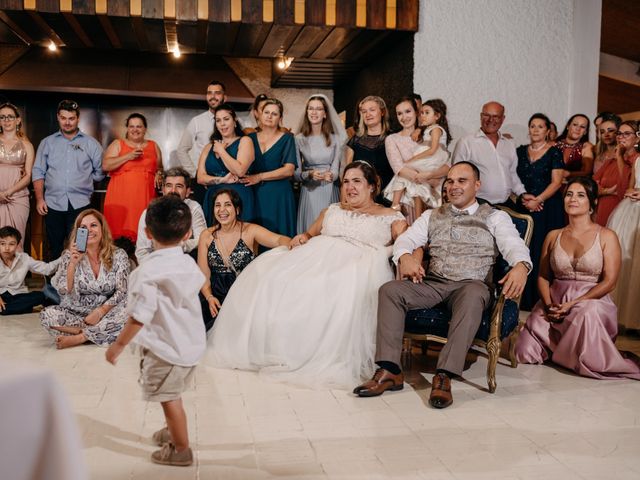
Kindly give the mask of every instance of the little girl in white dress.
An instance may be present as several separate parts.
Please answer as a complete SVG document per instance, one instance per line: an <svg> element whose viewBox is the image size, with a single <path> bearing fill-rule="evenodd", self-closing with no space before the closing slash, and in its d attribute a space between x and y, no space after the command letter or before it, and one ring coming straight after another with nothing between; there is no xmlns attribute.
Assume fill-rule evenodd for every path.
<svg viewBox="0 0 640 480"><path fill-rule="evenodd" d="M448 125L446 117L446 106L442 100L435 99L424 102L421 113L421 123L427 127L424 132L422 142L418 144L414 152L414 156L405 163L406 166L416 171L416 176L420 173L436 172L444 165L450 165L450 155L447 149L450 139L448 132ZM442 204L441 190L444 176L437 187L426 183L420 183L401 177L396 174L383 192L385 197L392 201L392 208L399 210L401 204L415 205L416 219L422 212L422 201L427 208L436 208ZM415 199L422 199L421 203Z"/></svg>

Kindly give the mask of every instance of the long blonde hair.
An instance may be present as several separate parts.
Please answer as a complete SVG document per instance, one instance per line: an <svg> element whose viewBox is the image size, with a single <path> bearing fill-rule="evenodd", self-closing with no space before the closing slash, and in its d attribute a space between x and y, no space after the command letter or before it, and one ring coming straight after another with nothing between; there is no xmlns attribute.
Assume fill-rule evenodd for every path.
<svg viewBox="0 0 640 480"><path fill-rule="evenodd" d="M382 116L381 120L382 126L382 130L380 136L384 138L390 129L389 116L387 107L385 102L382 98L378 96L374 96L370 95L361 100L358 104L358 112L360 112L360 109L364 103L371 101L377 103L381 111ZM356 135L361 137L367 134L367 128L364 122L363 116L359 113L359 120Z"/></svg>
<svg viewBox="0 0 640 480"><path fill-rule="evenodd" d="M99 258L101 262L107 270L111 270L113 262L113 256L117 247L114 244L110 230L105 218L100 212L94 209L87 209L79 213L74 223L74 226L67 240L67 245L70 245L76 238L78 228L79 228L83 219L91 214L97 219L101 226L102 238L99 247Z"/></svg>

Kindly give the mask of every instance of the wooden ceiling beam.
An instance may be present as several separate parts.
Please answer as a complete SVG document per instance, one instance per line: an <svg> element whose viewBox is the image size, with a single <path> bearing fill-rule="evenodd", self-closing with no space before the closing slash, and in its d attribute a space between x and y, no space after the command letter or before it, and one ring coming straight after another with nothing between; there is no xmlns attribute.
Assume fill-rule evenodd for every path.
<svg viewBox="0 0 640 480"><path fill-rule="evenodd" d="M62 14L64 18L71 27L74 32L78 37L86 48L93 48L95 45L88 36L73 14L65 12Z"/></svg>
<svg viewBox="0 0 640 480"><path fill-rule="evenodd" d="M0 10L0 20L6 24L13 32L17 36L26 44L29 45L35 43L34 39L29 35L8 16L5 12Z"/></svg>
<svg viewBox="0 0 640 480"><path fill-rule="evenodd" d="M108 16L104 15L98 15L98 20L100 24L111 44L113 48L118 49L122 49L122 44Z"/></svg>
<svg viewBox="0 0 640 480"><path fill-rule="evenodd" d="M150 50L149 42L145 32L144 20L140 17L131 17L130 19L136 39L138 44L139 50L146 51Z"/></svg>
<svg viewBox="0 0 640 480"><path fill-rule="evenodd" d="M41 30L45 37L49 39L59 46L65 45L65 43L52 28L51 28L37 11L28 11L28 14L34 22Z"/></svg>

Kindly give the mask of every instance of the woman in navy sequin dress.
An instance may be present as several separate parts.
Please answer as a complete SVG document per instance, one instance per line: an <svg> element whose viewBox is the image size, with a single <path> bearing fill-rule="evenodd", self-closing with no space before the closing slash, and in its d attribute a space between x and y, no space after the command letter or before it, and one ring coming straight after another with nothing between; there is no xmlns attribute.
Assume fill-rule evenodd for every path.
<svg viewBox="0 0 640 480"><path fill-rule="evenodd" d="M530 310L537 301L539 297L537 286L537 281L541 252L545 237L549 231L560 228L564 225L564 213L562 199L560 190L564 176L564 165L562 152L546 139L551 122L545 115L537 113L532 116L529 121L529 133L531 141L530 145L521 145L517 150L518 161L517 172L527 191L536 196L528 202L522 211L532 216L534 223L533 235L530 244L530 249L533 269L529 275L526 287L521 300L522 309Z"/></svg>
<svg viewBox="0 0 640 480"><path fill-rule="evenodd" d="M213 215L213 226L201 233L198 248L198 264L208 280L202 288L200 297L204 321L207 330L211 328L220 308L237 277L256 256L258 245L269 248L273 248L282 245L288 245L290 238L276 234L260 226L240 220L243 207L242 201L236 190L222 189L214 193L211 200Z"/></svg>

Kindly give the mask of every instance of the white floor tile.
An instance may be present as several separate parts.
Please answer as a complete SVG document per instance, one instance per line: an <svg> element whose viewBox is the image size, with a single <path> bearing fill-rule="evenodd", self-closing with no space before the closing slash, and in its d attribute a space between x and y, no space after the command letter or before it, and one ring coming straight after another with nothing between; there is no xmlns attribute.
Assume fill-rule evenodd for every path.
<svg viewBox="0 0 640 480"><path fill-rule="evenodd" d="M516 480L640 479L640 381L600 381L579 377L558 367L522 365L513 370L502 359L497 371L498 391L489 395L486 385L486 355L474 354L462 381L453 381L454 405L447 410L434 410L427 405L435 357L432 351L426 361L416 353L404 390L369 399L360 399L347 390L312 390L269 381L254 372L218 369L202 366L196 371L194 388L183 396L188 417L190 440L197 460L191 468L165 467L152 464L148 457L156 449L149 436L165 423L160 405L142 401L137 381L137 357L125 353L115 368L104 361L104 349L89 345L58 352L39 325L37 315L3 318L0 322L0 353L15 361L43 365L55 371L65 389L76 414L92 479L190 479L259 480L278 477L307 480L347 479ZM640 353L640 339L623 337L620 342L628 349Z"/></svg>

